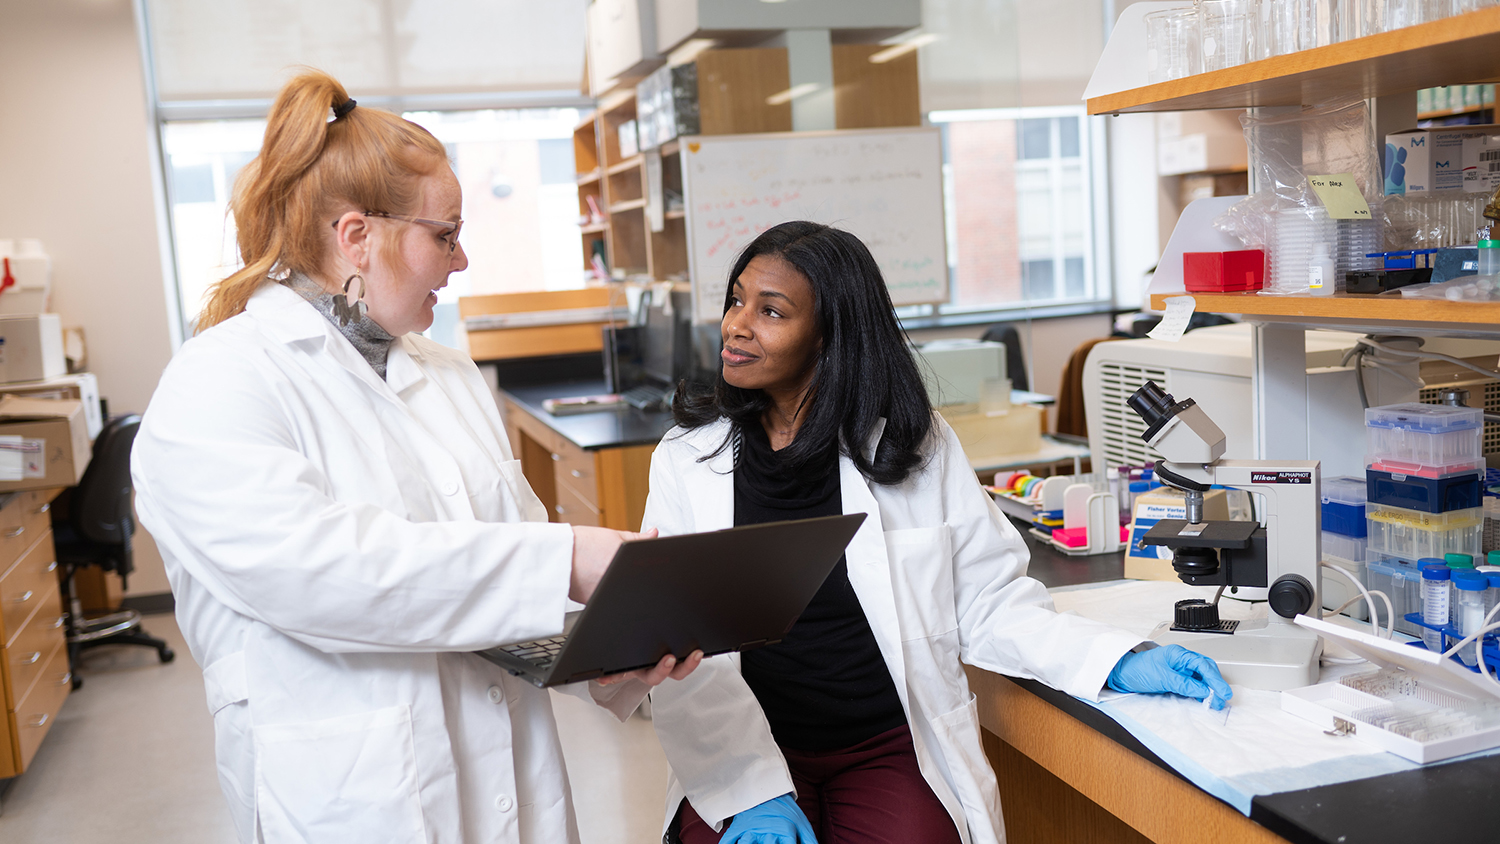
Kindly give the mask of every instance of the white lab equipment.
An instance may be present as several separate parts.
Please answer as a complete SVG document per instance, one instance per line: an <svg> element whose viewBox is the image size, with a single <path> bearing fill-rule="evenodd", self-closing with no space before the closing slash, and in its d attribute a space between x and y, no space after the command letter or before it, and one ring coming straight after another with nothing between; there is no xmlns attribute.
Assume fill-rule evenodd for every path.
<svg viewBox="0 0 1500 844"><path fill-rule="evenodd" d="M33 314L47 312L50 303L51 261L39 240L32 239L10 240L0 238L0 314Z"/></svg>
<svg viewBox="0 0 1500 844"><path fill-rule="evenodd" d="M1173 551L1172 565L1180 580L1191 585L1264 588L1270 611L1265 619L1221 622L1216 602L1179 601L1173 620L1162 624L1151 637L1160 644L1179 644L1216 660L1227 682L1259 689L1284 690L1315 683L1323 644L1317 635L1291 622L1298 614L1321 614L1320 474L1318 461L1261 461L1224 459L1224 434L1191 397L1179 401L1149 381L1130 397L1129 406L1148 426L1141 436L1164 455L1155 468L1155 478L1186 493L1186 520L1161 519L1140 539L1145 545L1163 545ZM1204 495L1216 484L1261 495L1260 522L1204 519Z"/></svg>
<svg viewBox="0 0 1500 844"><path fill-rule="evenodd" d="M933 341L916 348L919 367L933 407L944 407L958 405L979 405L986 395L986 382L997 382L1005 378L1006 370L1006 349L1003 343L970 339L949 339Z"/></svg>
<svg viewBox="0 0 1500 844"><path fill-rule="evenodd" d="M1433 564L1421 569L1422 585L1422 618L1425 623L1431 625L1447 625L1450 620L1450 586L1451 572L1446 566ZM1438 652L1443 651L1443 635L1437 630L1423 628L1422 639L1428 650Z"/></svg>
<svg viewBox="0 0 1500 844"><path fill-rule="evenodd" d="M1314 296L1332 296L1336 291L1336 277L1334 260L1330 253L1329 244L1324 241L1318 241L1313 245L1311 258L1308 271L1308 284Z"/></svg>

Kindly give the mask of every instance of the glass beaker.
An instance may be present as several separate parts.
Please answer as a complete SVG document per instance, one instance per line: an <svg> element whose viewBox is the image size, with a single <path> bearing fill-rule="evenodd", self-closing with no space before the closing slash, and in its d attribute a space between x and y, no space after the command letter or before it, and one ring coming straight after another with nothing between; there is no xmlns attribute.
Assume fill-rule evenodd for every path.
<svg viewBox="0 0 1500 844"><path fill-rule="evenodd" d="M1199 19L1195 9L1172 9L1146 14L1148 81L1153 84L1197 74L1202 71L1200 52Z"/></svg>
<svg viewBox="0 0 1500 844"><path fill-rule="evenodd" d="M1252 3L1248 0L1201 0L1199 11L1203 64L1204 72L1241 65L1250 60L1250 50L1253 39Z"/></svg>

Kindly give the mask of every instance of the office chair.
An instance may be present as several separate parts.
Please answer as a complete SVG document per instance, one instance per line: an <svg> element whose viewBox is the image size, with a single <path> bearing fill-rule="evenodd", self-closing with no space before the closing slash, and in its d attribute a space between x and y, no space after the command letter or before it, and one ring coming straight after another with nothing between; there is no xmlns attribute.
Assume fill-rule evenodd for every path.
<svg viewBox="0 0 1500 844"><path fill-rule="evenodd" d="M1031 390L1019 335L1013 323L998 323L989 327L981 337L981 340L1001 343L1006 347L1007 377L1011 380L1013 390Z"/></svg>
<svg viewBox="0 0 1500 844"><path fill-rule="evenodd" d="M68 602L67 625L70 666L76 666L84 649L108 644L131 644L155 648L162 663L171 662L176 655L165 641L151 636L141 628L141 616L136 610L125 610L89 620L84 617L73 577L83 566L97 566L120 575L123 583L134 568L131 541L134 532L130 454L142 417L132 414L109 419L94 444L91 461L78 485L60 495L53 509L53 535L58 561L63 570L64 589ZM81 682L74 671L75 687Z"/></svg>

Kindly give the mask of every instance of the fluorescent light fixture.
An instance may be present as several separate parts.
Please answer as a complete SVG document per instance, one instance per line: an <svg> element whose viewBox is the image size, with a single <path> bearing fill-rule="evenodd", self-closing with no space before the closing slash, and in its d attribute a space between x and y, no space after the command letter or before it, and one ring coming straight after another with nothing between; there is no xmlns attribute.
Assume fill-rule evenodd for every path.
<svg viewBox="0 0 1500 844"><path fill-rule="evenodd" d="M766 104L774 106L785 104L797 99L811 94L819 90L821 86L815 83L803 83L773 95L767 98Z"/></svg>
<svg viewBox="0 0 1500 844"><path fill-rule="evenodd" d="M922 47L933 43L941 39L939 35L932 33L923 33L903 42L898 43L871 55L868 60L872 63L879 64L888 62Z"/></svg>
<svg viewBox="0 0 1500 844"><path fill-rule="evenodd" d="M677 66L693 62L699 54L706 50L715 48L719 46L719 41L712 39L700 39L689 40L671 52L669 56L669 64Z"/></svg>

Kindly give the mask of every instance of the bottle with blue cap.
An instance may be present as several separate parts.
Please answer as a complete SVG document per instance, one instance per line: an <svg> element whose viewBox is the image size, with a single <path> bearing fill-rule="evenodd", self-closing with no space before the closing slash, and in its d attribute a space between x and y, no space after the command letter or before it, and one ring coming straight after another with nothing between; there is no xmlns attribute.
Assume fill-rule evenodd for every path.
<svg viewBox="0 0 1500 844"><path fill-rule="evenodd" d="M1452 572L1452 581L1455 588L1458 621L1457 625L1463 636L1468 637L1481 629L1485 615L1484 605L1486 593L1488 589L1488 578L1482 573L1470 570L1461 570ZM1464 645L1458 652L1459 660L1471 668L1477 665L1480 645L1477 640Z"/></svg>
<svg viewBox="0 0 1500 844"><path fill-rule="evenodd" d="M1427 624L1440 626L1447 625L1450 619L1450 588L1451 570L1440 562L1424 565L1421 569L1423 591L1422 610L1423 621ZM1443 635L1436 630L1423 627L1422 636L1423 641L1429 651L1442 652Z"/></svg>

